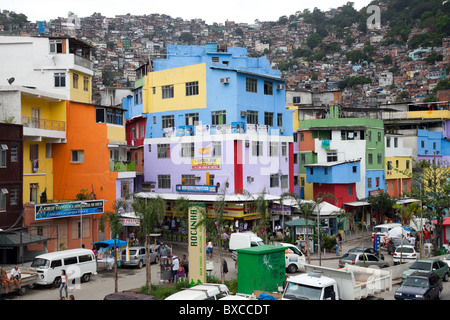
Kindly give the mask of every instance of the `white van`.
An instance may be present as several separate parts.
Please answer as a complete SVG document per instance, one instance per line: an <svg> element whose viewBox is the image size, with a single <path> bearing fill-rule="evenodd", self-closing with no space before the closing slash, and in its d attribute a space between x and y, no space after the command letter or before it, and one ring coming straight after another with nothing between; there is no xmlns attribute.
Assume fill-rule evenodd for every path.
<svg viewBox="0 0 450 320"><path fill-rule="evenodd" d="M388 235L388 232L393 228L401 226L401 224L397 223L389 223L387 224L383 224L375 226L372 233L372 241L374 240L374 236L376 235L380 236L380 245L384 245L385 243L385 239Z"/></svg>
<svg viewBox="0 0 450 320"><path fill-rule="evenodd" d="M306 259L304 255L300 249L296 246L292 244L286 243L280 243L279 245L286 247L285 254L286 266L286 270L290 273L294 273L298 271L300 268L300 270L304 270L305 269Z"/></svg>
<svg viewBox="0 0 450 320"><path fill-rule="evenodd" d="M262 239L260 238L255 234L251 232L240 232L236 233L233 233L230 235L229 248L230 251L234 251L238 249L247 248L258 246L265 245Z"/></svg>
<svg viewBox="0 0 450 320"><path fill-rule="evenodd" d="M62 270L65 270L69 280L77 279L80 278L82 282L87 282L90 280L90 276L97 274L97 266L95 257L92 250L84 249L73 249L43 254L35 257L32 263L31 267L35 268L38 274L38 278L35 284L46 285L52 285L59 286L58 282L61 276Z"/></svg>

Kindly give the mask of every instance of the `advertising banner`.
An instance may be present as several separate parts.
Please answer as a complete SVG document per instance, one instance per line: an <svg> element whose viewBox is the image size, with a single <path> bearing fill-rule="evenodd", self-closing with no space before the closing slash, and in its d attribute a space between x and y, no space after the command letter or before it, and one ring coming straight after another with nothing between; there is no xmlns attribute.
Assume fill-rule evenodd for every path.
<svg viewBox="0 0 450 320"><path fill-rule="evenodd" d="M206 273L206 228L202 225L198 226L198 222L204 217L206 209L205 203L193 203L189 205L188 214L188 243L189 265L189 282L193 281L195 283L201 282L202 283L206 283L207 274Z"/></svg>
<svg viewBox="0 0 450 320"><path fill-rule="evenodd" d="M191 169L194 170L217 170L221 169L221 159L219 158L195 158L191 159Z"/></svg>
<svg viewBox="0 0 450 320"><path fill-rule="evenodd" d="M35 220L41 220L55 218L62 218L74 216L86 215L95 214L99 214L104 212L104 200L86 200L82 202L86 203L85 205L81 205L81 200L77 202L58 203L48 204L39 204L35 205Z"/></svg>

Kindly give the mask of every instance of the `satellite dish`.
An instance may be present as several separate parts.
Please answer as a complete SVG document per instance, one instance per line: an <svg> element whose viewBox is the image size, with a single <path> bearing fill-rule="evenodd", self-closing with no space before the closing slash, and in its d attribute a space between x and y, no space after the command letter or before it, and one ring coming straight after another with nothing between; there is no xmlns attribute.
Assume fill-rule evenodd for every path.
<svg viewBox="0 0 450 320"><path fill-rule="evenodd" d="M11 78L7 80L10 85L16 80L14 79L16 78L12 77Z"/></svg>

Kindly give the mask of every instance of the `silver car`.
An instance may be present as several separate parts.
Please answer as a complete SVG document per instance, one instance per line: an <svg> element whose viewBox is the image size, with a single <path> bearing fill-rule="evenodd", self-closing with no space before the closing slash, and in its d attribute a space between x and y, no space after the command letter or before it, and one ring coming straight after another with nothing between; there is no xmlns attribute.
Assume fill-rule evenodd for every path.
<svg viewBox="0 0 450 320"><path fill-rule="evenodd" d="M141 268L146 264L146 260L145 247L143 246L137 246L135 247L130 247L129 250L130 258L128 262L127 259L127 254L126 250L122 250L121 260L121 264L124 266L135 266L139 268ZM150 249L151 250L150 255L150 262L153 263L157 263L159 262L159 258L157 252Z"/></svg>
<svg viewBox="0 0 450 320"><path fill-rule="evenodd" d="M360 266L365 267L372 266L374 265L380 267L380 268L389 267L389 263L379 258L372 254L359 252L347 252L339 261L339 267L344 267L346 263L348 264Z"/></svg>

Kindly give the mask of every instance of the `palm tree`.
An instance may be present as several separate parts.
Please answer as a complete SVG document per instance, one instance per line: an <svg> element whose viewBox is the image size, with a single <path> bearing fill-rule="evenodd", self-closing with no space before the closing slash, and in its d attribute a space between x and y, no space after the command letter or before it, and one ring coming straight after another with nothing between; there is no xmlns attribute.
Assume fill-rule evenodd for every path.
<svg viewBox="0 0 450 320"><path fill-rule="evenodd" d="M124 200L119 199L115 200L113 205L114 211L107 211L101 216L99 220L99 224L100 230L105 230L105 224L108 224L110 231L111 236L114 240L114 274L115 288L115 292L118 292L118 283L117 260L117 249L116 240L123 230L123 226L121 220L121 212L128 212L129 203Z"/></svg>
<svg viewBox="0 0 450 320"><path fill-rule="evenodd" d="M139 198L135 198L132 204L134 210L136 214L140 217L141 225L141 230L145 237L146 266L146 283L148 290L149 295L151 291L151 276L150 253L150 245L151 241L150 236L154 231L155 227L161 224L163 218L166 211L166 201L159 196L155 198L147 199Z"/></svg>
<svg viewBox="0 0 450 320"><path fill-rule="evenodd" d="M267 211L267 201L265 197L266 193L266 189L264 188L263 192L258 195L253 201L253 203L256 209L256 211L260 216L261 217L260 224L257 228L257 232L261 233L260 234L264 233L264 240L266 244L268 240L268 234L267 232L270 221Z"/></svg>
<svg viewBox="0 0 450 320"><path fill-rule="evenodd" d="M180 218L181 224L185 227L187 226L188 220L188 216L190 201L185 197L181 196L175 200L174 207L174 213L178 215Z"/></svg>
<svg viewBox="0 0 450 320"><path fill-rule="evenodd" d="M319 219L320 217L321 205L327 198L331 198L335 200L337 203L337 199L333 194L329 193L325 193L323 194L319 194L316 198L314 202L313 211L316 212L317 216L317 234L318 244L319 262L319 266L321 266L321 249L320 244L321 246L320 235L320 223Z"/></svg>

